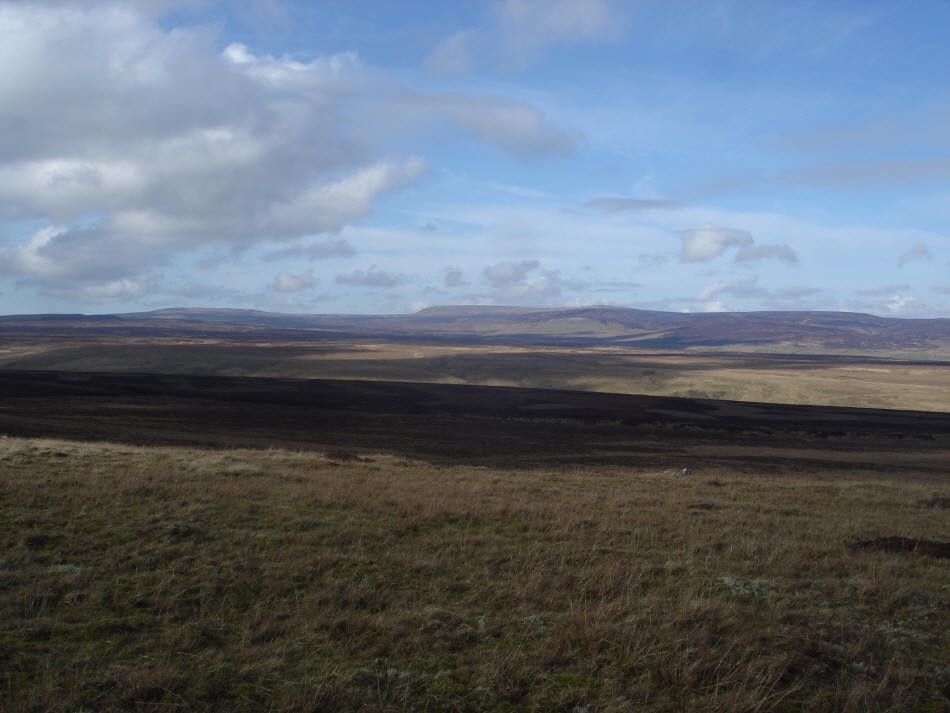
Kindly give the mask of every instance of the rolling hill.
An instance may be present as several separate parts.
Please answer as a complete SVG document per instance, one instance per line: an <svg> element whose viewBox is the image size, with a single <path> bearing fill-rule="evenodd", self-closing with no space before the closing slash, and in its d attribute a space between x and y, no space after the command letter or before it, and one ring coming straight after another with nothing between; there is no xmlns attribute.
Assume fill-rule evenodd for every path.
<svg viewBox="0 0 950 713"><path fill-rule="evenodd" d="M920 352L922 356L950 358L950 319L902 319L847 312L768 312L688 314L614 307L548 308L453 306L428 308L408 315L284 314L252 310L177 308L135 313L100 315L20 315L0 317L0 333L8 336L41 332L68 335L101 334L153 336L168 335L269 338L274 337L311 341L323 338L428 339L520 345L529 344L592 346L611 345L660 349L686 349L783 352L788 353Z"/></svg>

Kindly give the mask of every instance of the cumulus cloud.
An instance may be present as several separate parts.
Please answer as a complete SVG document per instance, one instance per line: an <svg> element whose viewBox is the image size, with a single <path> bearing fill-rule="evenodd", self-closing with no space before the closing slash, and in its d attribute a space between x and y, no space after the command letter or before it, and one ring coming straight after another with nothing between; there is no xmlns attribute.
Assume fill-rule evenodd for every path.
<svg viewBox="0 0 950 713"><path fill-rule="evenodd" d="M464 286L468 284L464 279L464 274L461 269L453 267L448 267L444 269L444 286L447 288L455 288Z"/></svg>
<svg viewBox="0 0 950 713"><path fill-rule="evenodd" d="M346 52L305 62L255 53L238 43L216 53L214 32L206 27L164 30L134 3L0 3L0 217L45 219L58 226L4 251L4 268L48 292L67 291L70 281L87 295L97 281L103 293L132 295L145 273L180 251L205 246L245 247L259 240L284 240L339 231L350 222L370 214L375 198L407 186L427 169L420 157L367 160L349 128L341 124L342 109L367 89L361 62Z"/></svg>
<svg viewBox="0 0 950 713"><path fill-rule="evenodd" d="M753 243L752 235L746 231L728 228L706 226L699 228L680 231L679 236L682 241L681 259L688 262L708 261L720 255L728 248L734 246L747 246Z"/></svg>
<svg viewBox="0 0 950 713"><path fill-rule="evenodd" d="M730 247L740 247L735 256L735 262L753 262L766 259L795 263L799 260L797 254L788 244L767 244L757 245L749 232L731 228L704 226L704 227L679 231L678 235L682 241L680 258L686 262L707 262L721 255Z"/></svg>
<svg viewBox="0 0 950 713"><path fill-rule="evenodd" d="M58 297L98 302L119 301L140 297L148 292L154 283L152 277L144 270L134 277L122 276L115 265L122 265L129 256L130 250L128 246L116 245L112 254L99 256L87 249L82 239L83 231L72 233L64 226L52 226L38 230L20 246L0 246L0 278L20 275L22 283L37 279L47 284L46 294ZM66 260L50 250L51 246L62 247Z"/></svg>
<svg viewBox="0 0 950 713"><path fill-rule="evenodd" d="M540 267L540 263L536 260L523 260L519 262L503 262L488 266L483 269L483 274L486 280L494 287L502 287L523 281L526 276L531 272L536 270Z"/></svg>
<svg viewBox="0 0 950 713"><path fill-rule="evenodd" d="M290 247L268 253L260 258L265 262L271 262L286 258L293 258L300 257L311 261L325 259L333 257L346 257L354 255L355 251L350 243L344 239L331 240Z"/></svg>
<svg viewBox="0 0 950 713"><path fill-rule="evenodd" d="M366 287L384 289L388 289L403 283L406 279L404 275L392 273L387 271L378 269L376 266L372 266L368 271L356 270L347 274L337 274L335 277L335 283L357 287Z"/></svg>
<svg viewBox="0 0 950 713"><path fill-rule="evenodd" d="M557 270L543 270L538 260L522 260L501 262L485 267L481 273L490 287L490 293L473 296L476 303L495 304L501 303L520 304L563 304L563 294L565 290L572 291L586 289L589 285L563 278Z"/></svg>
<svg viewBox="0 0 950 713"><path fill-rule="evenodd" d="M929 247L922 242L918 242L901 254L898 260L898 266L902 267L907 263L914 260L923 260L930 261L933 259L933 255Z"/></svg>
<svg viewBox="0 0 950 713"><path fill-rule="evenodd" d="M735 260L739 262L756 261L764 259L773 259L793 263L798 261L798 257L794 250L787 245L781 244L775 244L773 245L747 245L740 249L736 255Z"/></svg>
<svg viewBox="0 0 950 713"><path fill-rule="evenodd" d="M915 311L916 304L918 301L915 297L907 295L895 295L885 303L884 308L887 313L892 314L898 314L911 313Z"/></svg>
<svg viewBox="0 0 950 713"><path fill-rule="evenodd" d="M858 293L858 299L854 300L847 304L848 308L858 311L890 316L910 316L927 313L929 309L928 305L912 295L902 294L898 291L894 293L871 294L863 293Z"/></svg>
<svg viewBox="0 0 950 713"><path fill-rule="evenodd" d="M800 310L809 308L811 299L823 294L824 290L808 286L788 286L776 288L761 285L757 276L751 276L740 279L720 280L709 283L693 296L672 300L672 304L687 305L699 304L703 311L732 311L723 300L727 297L737 298L741 300L755 300L759 308ZM656 307L664 310L672 305Z"/></svg>
<svg viewBox="0 0 950 713"><path fill-rule="evenodd" d="M578 42L605 40L616 37L622 24L618 15L606 0L502 0L493 6L491 15L485 24L454 33L439 44L423 65L432 71L449 74L458 74L470 71L480 64L490 63L505 69L520 69L533 61L548 47L571 45Z"/></svg>
<svg viewBox="0 0 950 713"><path fill-rule="evenodd" d="M223 254L263 242L294 242L334 233L371 214L379 197L407 188L430 169L420 156L374 155L385 139L419 122L462 127L478 138L523 158L574 151L574 139L530 105L498 96L411 94L380 73L367 69L356 54L345 52L304 60L262 53L238 42L220 49L219 28L211 25L163 28L157 17L174 2L0 2L0 219L47 222L48 231L0 248L0 272L49 294L89 293L97 283L103 293L137 295L128 285L153 285L155 273L180 253L200 249ZM345 242L332 240L270 253L264 258L299 257L311 260L351 254ZM406 123L383 121L389 102L406 107Z"/></svg>
<svg viewBox="0 0 950 713"><path fill-rule="evenodd" d="M293 274L283 271L275 275L272 285L273 290L280 293L290 293L313 288L319 283L315 277L312 269L299 274Z"/></svg>
<svg viewBox="0 0 950 713"><path fill-rule="evenodd" d="M77 295L81 300L99 302L119 302L143 296L148 291L150 286L144 280L125 278L79 285L77 290L69 290L68 296ZM55 290L51 290L53 294L66 295Z"/></svg>
<svg viewBox="0 0 950 713"><path fill-rule="evenodd" d="M498 145L512 153L527 157L550 154L569 154L574 152L574 140L569 134L549 124L542 113L534 108L523 104L509 103L499 103L494 106L479 106L475 103L457 107L454 112L458 121L484 140Z"/></svg>

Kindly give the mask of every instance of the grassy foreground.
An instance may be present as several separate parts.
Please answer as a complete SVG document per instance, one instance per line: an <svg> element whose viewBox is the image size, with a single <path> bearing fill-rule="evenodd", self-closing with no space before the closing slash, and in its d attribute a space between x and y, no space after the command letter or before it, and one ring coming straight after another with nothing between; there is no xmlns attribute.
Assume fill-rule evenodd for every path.
<svg viewBox="0 0 950 713"><path fill-rule="evenodd" d="M515 471L433 466L388 456L365 458L279 451L205 451L12 439L0 439L0 705L3 711L570 711L950 711L950 561L917 554L850 550L845 542L891 535L947 540L950 481L891 480L840 471L786 477L742 475L722 470L690 474L613 468Z"/></svg>

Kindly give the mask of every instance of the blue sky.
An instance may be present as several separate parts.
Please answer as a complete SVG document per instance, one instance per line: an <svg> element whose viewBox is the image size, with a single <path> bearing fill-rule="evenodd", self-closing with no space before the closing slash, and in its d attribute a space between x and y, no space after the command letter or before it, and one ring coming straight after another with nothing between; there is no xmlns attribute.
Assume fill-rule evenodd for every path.
<svg viewBox="0 0 950 713"><path fill-rule="evenodd" d="M101 1L0 1L0 313L130 311L175 306L207 306L324 313L400 313L441 304L615 305L676 311L845 310L908 317L950 317L950 3L716 1L503 0L479 2Z"/></svg>

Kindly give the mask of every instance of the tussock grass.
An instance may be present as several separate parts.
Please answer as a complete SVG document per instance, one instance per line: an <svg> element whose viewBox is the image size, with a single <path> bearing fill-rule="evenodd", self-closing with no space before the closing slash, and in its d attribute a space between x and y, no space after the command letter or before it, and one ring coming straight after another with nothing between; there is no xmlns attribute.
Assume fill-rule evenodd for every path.
<svg viewBox="0 0 950 713"><path fill-rule="evenodd" d="M0 693L4 711L568 711L942 711L950 709L950 563L922 555L849 550L847 541L893 535L950 540L946 510L932 505L950 496L950 483L919 479L894 481L839 472L781 478L716 470L691 474L615 468L509 471L467 467L438 467L390 456L149 448L9 438L0 441Z"/></svg>

